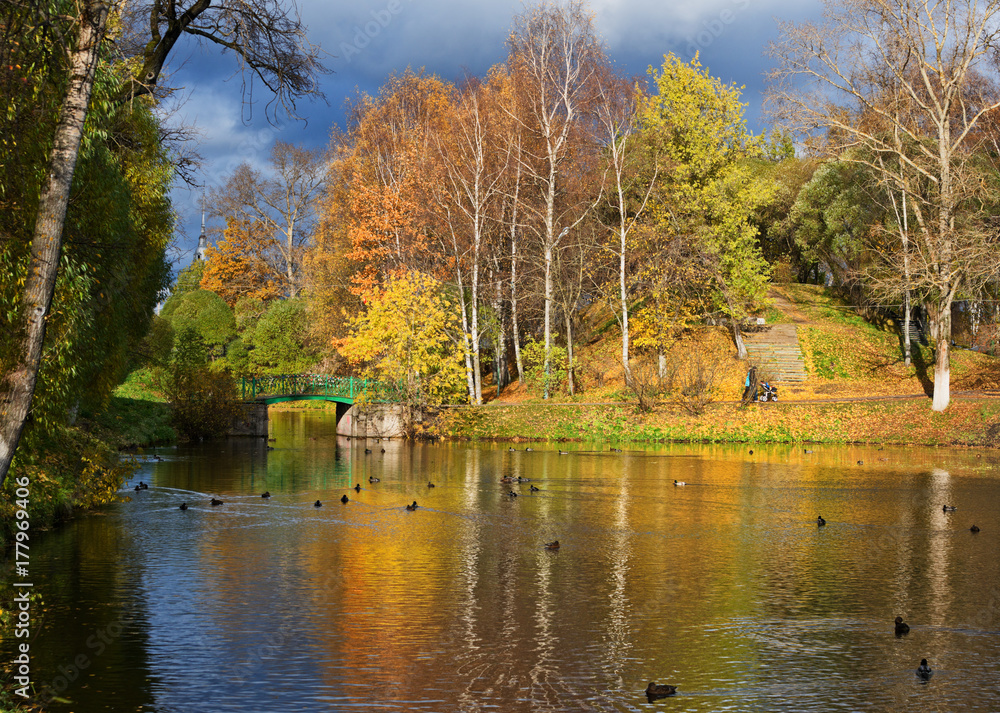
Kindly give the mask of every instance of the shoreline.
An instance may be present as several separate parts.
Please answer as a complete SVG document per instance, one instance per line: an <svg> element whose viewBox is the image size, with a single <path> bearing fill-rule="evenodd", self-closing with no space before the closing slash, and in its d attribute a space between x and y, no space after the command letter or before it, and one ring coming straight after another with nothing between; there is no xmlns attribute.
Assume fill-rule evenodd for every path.
<svg viewBox="0 0 1000 713"><path fill-rule="evenodd" d="M597 441L643 443L801 443L945 446L1000 448L1000 399L991 394L973 395L969 392L957 397L944 413L933 412L925 395L885 396L758 403L743 407L737 402L716 402L708 405L702 414L691 414L674 405L664 405L644 414L633 403L546 403L497 404L439 408L418 436L442 440L495 441Z"/></svg>

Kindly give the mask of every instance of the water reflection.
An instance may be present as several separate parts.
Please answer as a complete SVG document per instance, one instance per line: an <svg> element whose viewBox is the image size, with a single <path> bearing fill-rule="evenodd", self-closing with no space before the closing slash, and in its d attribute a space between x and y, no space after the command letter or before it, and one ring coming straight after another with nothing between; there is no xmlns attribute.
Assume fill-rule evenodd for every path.
<svg viewBox="0 0 1000 713"><path fill-rule="evenodd" d="M689 711L825 709L839 710L1000 710L995 679L1000 581L995 526L1000 487L992 459L961 452L775 447L674 446L620 453L584 445L565 455L542 443L533 452L501 446L378 444L336 439L331 416L276 413L272 443L237 441L176 449L136 476L154 485L105 515L83 518L32 547L47 607L44 630L32 648L38 682L62 684L57 711L325 710L524 711L679 709ZM650 704L641 693L650 679L680 685L678 696ZM937 672L922 686L912 672L925 656ZM891 621L899 613L912 625L910 635L896 638ZM79 653L88 661L70 682ZM563 544L556 552L543 547L555 538ZM505 475L531 482L500 483ZM817 513L830 523L817 529Z"/></svg>

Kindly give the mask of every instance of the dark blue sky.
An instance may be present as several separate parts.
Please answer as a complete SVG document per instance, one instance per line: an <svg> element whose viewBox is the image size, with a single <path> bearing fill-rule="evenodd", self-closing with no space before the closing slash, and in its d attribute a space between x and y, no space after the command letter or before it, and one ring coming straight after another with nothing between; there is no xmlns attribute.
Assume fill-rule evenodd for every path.
<svg viewBox="0 0 1000 713"><path fill-rule="evenodd" d="M343 124L344 101L359 92L375 93L391 73L422 67L446 80L457 81L467 73L480 76L506 56L505 41L515 15L523 10L522 4L511 0L364 0L342 5L324 0L301 0L300 9L311 40L329 54L325 64L334 72L322 78L322 88L328 103L303 101L298 110L308 123L282 121L276 126L269 124L263 112L268 96L256 91L254 105L246 106L241 102L242 80L236 61L190 39L175 49L168 83L184 88L172 118L196 126L200 135L197 149L205 161L199 174L207 185L220 185L242 160L263 167L275 140L318 147L327 144L333 124ZM771 62L765 55L768 42L776 38L776 18L796 21L819 14L818 2L795 3L790 0L714 0L665 3L654 0L603 0L590 5L610 56L623 73L643 75L650 65L660 67L664 53L673 52L686 61L698 50L704 67L724 81L743 85L748 118L753 131L765 129L760 116L763 74ZM179 220L173 253L177 268L190 264L200 227L200 193L179 185L172 195Z"/></svg>

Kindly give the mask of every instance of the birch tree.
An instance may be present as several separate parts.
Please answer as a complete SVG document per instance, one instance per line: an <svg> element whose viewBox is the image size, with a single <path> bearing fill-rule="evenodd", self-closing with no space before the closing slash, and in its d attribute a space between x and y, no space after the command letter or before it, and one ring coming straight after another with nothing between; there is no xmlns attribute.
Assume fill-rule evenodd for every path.
<svg viewBox="0 0 1000 713"><path fill-rule="evenodd" d="M10 336L16 343L14 356L4 364L0 380L0 485L5 480L31 408L45 337L45 328L58 274L64 222L97 69L100 62L110 15L128 9L127 19L142 16L144 23L123 23L132 31L133 47L141 47L140 55L127 58L138 69L124 85L119 100L124 101L153 91L168 56L181 37L189 34L218 44L237 55L250 76L258 77L273 93L279 105L294 111L296 97L319 93L314 77L322 70L317 49L308 43L293 4L277 0L258 2L224 0L213 7L210 0L140 3L110 2L106 0L79 0L54 9L43 3L28 5L37 15L37 25L56 24L62 27L64 63L65 88L45 170L46 179L40 192L28 270ZM24 10L18 1L1 0L0 9L5 13Z"/></svg>
<svg viewBox="0 0 1000 713"><path fill-rule="evenodd" d="M556 251L560 243L581 218L580 205L560 206L558 198L565 181L563 165L573 146L572 140L590 111L596 88L595 78L607 62L602 44L583 3L572 0L565 5L543 4L518 16L508 42L511 53L508 65L523 89L517 94L521 102L514 116L525 130L538 135L541 154L524 164L523 169L537 186L542 206L538 216L537 230L540 237L544 278L544 324L545 372L550 372L554 291L553 280L553 264Z"/></svg>
<svg viewBox="0 0 1000 713"><path fill-rule="evenodd" d="M638 100L642 95L638 86L630 81L610 74L600 85L596 114L598 129L605 151L606 170L609 175L608 200L609 209L603 222L613 230L615 239L611 248L617 259L617 289L619 321L622 329L621 360L627 386L631 386L629 307L629 275L627 270L630 246L629 237L644 212L658 175L658 167L654 164L651 171L642 163L649 154L639 150L638 131Z"/></svg>

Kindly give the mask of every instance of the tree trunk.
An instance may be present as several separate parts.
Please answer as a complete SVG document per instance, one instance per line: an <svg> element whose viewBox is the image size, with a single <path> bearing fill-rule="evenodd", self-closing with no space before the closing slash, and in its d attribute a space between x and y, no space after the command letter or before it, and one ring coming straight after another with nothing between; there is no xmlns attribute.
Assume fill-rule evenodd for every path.
<svg viewBox="0 0 1000 713"><path fill-rule="evenodd" d="M912 352L910 330L910 326L912 322L912 309L909 288L904 292L904 322L903 326L904 338L904 358L906 366L911 366L912 360L911 356Z"/></svg>
<svg viewBox="0 0 1000 713"><path fill-rule="evenodd" d="M632 387L632 381L629 360L630 353L629 314L627 301L626 278L626 241L627 235L624 225L624 218L620 231L619 280L621 308L622 344L622 364L626 386ZM624 202L621 196L621 191L619 188L620 204Z"/></svg>
<svg viewBox="0 0 1000 713"><path fill-rule="evenodd" d="M496 331L494 344L495 348L497 397L499 397L501 390L509 384L510 380L507 362L507 346L506 342L507 322L506 311L503 306L503 295L501 273L499 265L495 264L495 271L493 277L495 287L493 308L498 317L498 325Z"/></svg>
<svg viewBox="0 0 1000 713"><path fill-rule="evenodd" d="M550 395L549 390L549 379L551 372L551 311L553 287L552 278L552 271L553 253L551 243L545 246L544 257L544 363L543 367L544 375L544 383L543 398L548 399Z"/></svg>
<svg viewBox="0 0 1000 713"><path fill-rule="evenodd" d="M472 351L469 337L470 331L468 313L466 306L464 288L462 279L460 262L456 258L456 276L459 294L459 304L461 305L462 319L462 343L466 368L466 372L467 386L471 403L478 403L476 400L476 390L473 375ZM456 246L456 255L458 254Z"/></svg>
<svg viewBox="0 0 1000 713"><path fill-rule="evenodd" d="M910 274L908 240L908 223L905 190L902 195L903 215L903 227L902 240L904 267L904 358L906 366L911 366L912 360L910 330L911 316L910 283Z"/></svg>
<svg viewBox="0 0 1000 713"><path fill-rule="evenodd" d="M737 350L737 355L739 359L744 360L747 358L747 353L740 329L738 320L734 319L731 319L731 324L735 343Z"/></svg>
<svg viewBox="0 0 1000 713"><path fill-rule="evenodd" d="M480 337L478 306L479 284L479 265L480 231L477 224L475 232L472 272L471 301L471 325L474 393L473 398L476 405L482 405L482 383ZM479 218L477 214L477 223Z"/></svg>
<svg viewBox="0 0 1000 713"><path fill-rule="evenodd" d="M934 384L932 410L940 412L945 410L950 402L950 353L951 331L951 308L950 301L944 305L938 305L938 313L934 316L936 341L935 342L935 355Z"/></svg>
<svg viewBox="0 0 1000 713"><path fill-rule="evenodd" d="M512 335L519 384L524 384L524 371L520 345L518 316L517 281L517 218L521 169L518 161L511 212L510 235L511 247L510 290Z"/></svg>
<svg viewBox="0 0 1000 713"><path fill-rule="evenodd" d="M75 48L69 52L70 80L60 111L45 183L41 192L28 272L21 300L20 326L17 333L9 336L18 341L15 358L9 371L0 380L4 390L0 394L0 485L5 480L30 411L43 349L47 315L53 298L61 252L62 235L71 187L96 71L100 47L108 18L108 5L91 0L83 3Z"/></svg>
<svg viewBox="0 0 1000 713"><path fill-rule="evenodd" d="M568 391L570 396L575 395L574 367L573 352L573 334L571 318L569 311L565 312L565 319L567 334L567 349L568 367L567 371L568 385Z"/></svg>

